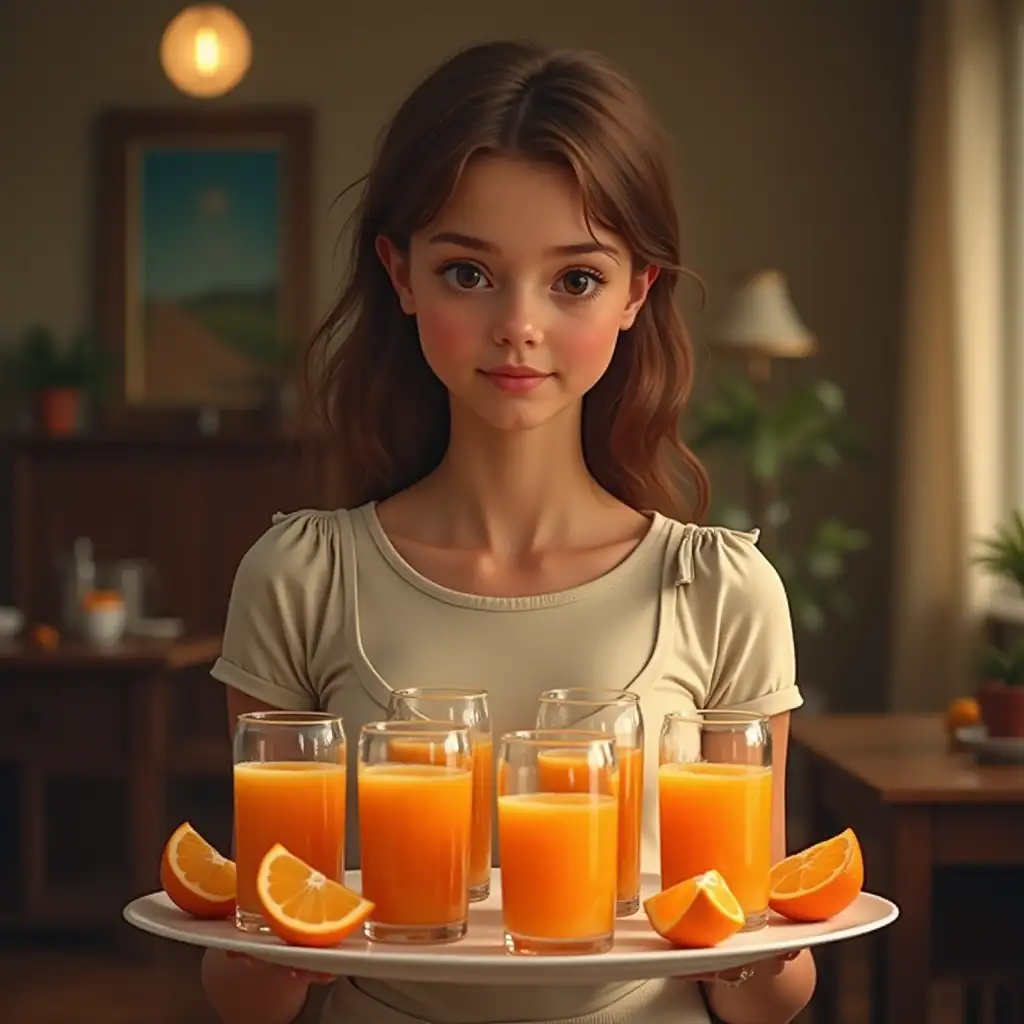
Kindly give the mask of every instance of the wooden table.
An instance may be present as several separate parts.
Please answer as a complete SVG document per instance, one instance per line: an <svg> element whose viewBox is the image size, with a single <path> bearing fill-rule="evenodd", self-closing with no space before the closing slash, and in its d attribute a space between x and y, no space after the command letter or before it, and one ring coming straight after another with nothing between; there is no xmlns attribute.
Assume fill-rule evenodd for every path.
<svg viewBox="0 0 1024 1024"><path fill-rule="evenodd" d="M39 650L22 643L0 644L0 766L14 769L19 809L12 828L3 832L20 836L18 886L0 905L0 925L7 927L88 927L105 924L117 916L122 898L154 888L167 826L167 785L170 775L199 776L230 771L222 743L169 744L172 682L178 670L211 664L220 652L220 637L211 635L168 641L130 640L108 651L68 641L51 651ZM59 879L52 876L52 865L75 860L77 851L54 853L49 832L60 810L50 807L53 785L112 781L126 790L126 865L103 878L84 870Z"/></svg>
<svg viewBox="0 0 1024 1024"><path fill-rule="evenodd" d="M867 887L885 894L900 906L900 919L878 936L875 977L874 1018L887 1024L927 1024L927 993L932 964L933 878L938 868L985 865L1024 867L1024 766L977 766L970 754L949 752L939 715L813 716L797 714L792 719L792 745L798 761L806 764L814 834L819 838L853 826L865 849ZM814 1001L816 1020L832 1023L839 1018L834 960L827 953L821 962L819 988Z"/></svg>

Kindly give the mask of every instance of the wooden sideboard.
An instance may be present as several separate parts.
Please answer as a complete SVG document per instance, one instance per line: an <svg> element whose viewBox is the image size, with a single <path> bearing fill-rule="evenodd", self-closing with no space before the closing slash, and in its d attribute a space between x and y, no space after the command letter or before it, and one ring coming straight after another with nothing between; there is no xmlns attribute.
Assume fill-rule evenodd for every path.
<svg viewBox="0 0 1024 1024"><path fill-rule="evenodd" d="M216 654L234 572L240 558L278 511L334 505L333 460L325 443L259 436L179 438L99 436L56 441L29 438L7 444L7 480L0 482L0 503L10 510L0 529L9 536L10 578L0 592L23 610L29 623L59 622L56 562L81 535L92 539L97 561L142 557L154 565L159 605L154 612L184 618L190 640L153 645L128 641L118 650L100 655L65 636L56 652L33 652L22 644L0 647L0 851L0 866L7 883L0 887L0 930L117 927L124 898L156 886L159 847L172 828L187 819L222 848L230 843L231 775L223 694L207 673Z"/></svg>
<svg viewBox="0 0 1024 1024"><path fill-rule="evenodd" d="M12 504L11 599L32 621L54 619L58 606L56 560L68 554L77 536L92 539L97 560L146 558L155 566L159 613L184 618L190 631L205 632L220 630L235 569L246 549L269 525L274 512L333 505L335 482L331 449L322 441L256 434L215 437L94 436L64 440L25 439L12 443L10 452Z"/></svg>

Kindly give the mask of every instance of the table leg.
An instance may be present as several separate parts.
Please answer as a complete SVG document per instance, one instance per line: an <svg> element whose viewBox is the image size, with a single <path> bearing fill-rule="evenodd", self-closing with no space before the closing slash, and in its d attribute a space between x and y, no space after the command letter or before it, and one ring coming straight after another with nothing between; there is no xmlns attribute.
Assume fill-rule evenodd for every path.
<svg viewBox="0 0 1024 1024"><path fill-rule="evenodd" d="M139 895L152 890L158 882L159 860L165 839L167 787L167 731L166 678L160 673L140 683L133 689L131 723L131 762L130 799L132 830L131 874L133 895Z"/></svg>
<svg viewBox="0 0 1024 1024"><path fill-rule="evenodd" d="M884 930L876 944L877 959L874 982L873 1015L877 1024L927 1024L931 946L932 862L932 832L929 812L924 809L908 807L892 807L889 856L889 895L900 908L900 916L892 926Z"/></svg>
<svg viewBox="0 0 1024 1024"><path fill-rule="evenodd" d="M166 836L167 820L167 745L168 741L167 676L162 671L134 685L131 696L131 720L129 801L131 836L130 873L132 898L153 890L159 886L159 862ZM145 956L151 954L153 944L128 941L128 948Z"/></svg>

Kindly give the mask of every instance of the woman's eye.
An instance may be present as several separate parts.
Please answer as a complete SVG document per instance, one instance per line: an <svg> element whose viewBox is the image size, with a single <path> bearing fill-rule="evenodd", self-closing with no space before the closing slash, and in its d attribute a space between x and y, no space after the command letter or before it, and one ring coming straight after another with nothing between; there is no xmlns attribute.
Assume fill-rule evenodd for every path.
<svg viewBox="0 0 1024 1024"><path fill-rule="evenodd" d="M584 297L589 295L601 284L592 273L582 270L570 270L561 277L562 290L571 296L578 297Z"/></svg>
<svg viewBox="0 0 1024 1024"><path fill-rule="evenodd" d="M446 268L443 276L450 285L459 290L469 291L478 289L481 283L486 283L486 279L482 271L473 264L465 263L456 263Z"/></svg>

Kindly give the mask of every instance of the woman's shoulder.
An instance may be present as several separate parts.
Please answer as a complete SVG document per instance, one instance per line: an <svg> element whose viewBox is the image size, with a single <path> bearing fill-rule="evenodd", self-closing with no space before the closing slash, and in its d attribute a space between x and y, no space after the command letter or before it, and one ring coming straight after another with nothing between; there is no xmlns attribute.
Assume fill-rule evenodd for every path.
<svg viewBox="0 0 1024 1024"><path fill-rule="evenodd" d="M703 591L736 592L755 596L777 590L783 586L778 572L759 547L760 531L756 529L745 530L667 519L670 529L676 534L677 542L672 549L678 561L678 583L691 585Z"/></svg>
<svg viewBox="0 0 1024 1024"><path fill-rule="evenodd" d="M347 518L352 514L347 510L304 509L285 513L280 512L273 515L269 527L255 541L243 556L238 569L239 576L286 581L299 579L308 586L319 574L335 574L340 556L341 537Z"/></svg>
<svg viewBox="0 0 1024 1024"><path fill-rule="evenodd" d="M674 555L678 560L677 610L680 642L687 648L687 657L699 657L703 666L704 706L743 707L774 712L789 709L800 704L799 692L795 687L796 670L792 619L784 582L770 559L758 548L759 531L679 523L676 529L680 539Z"/></svg>

